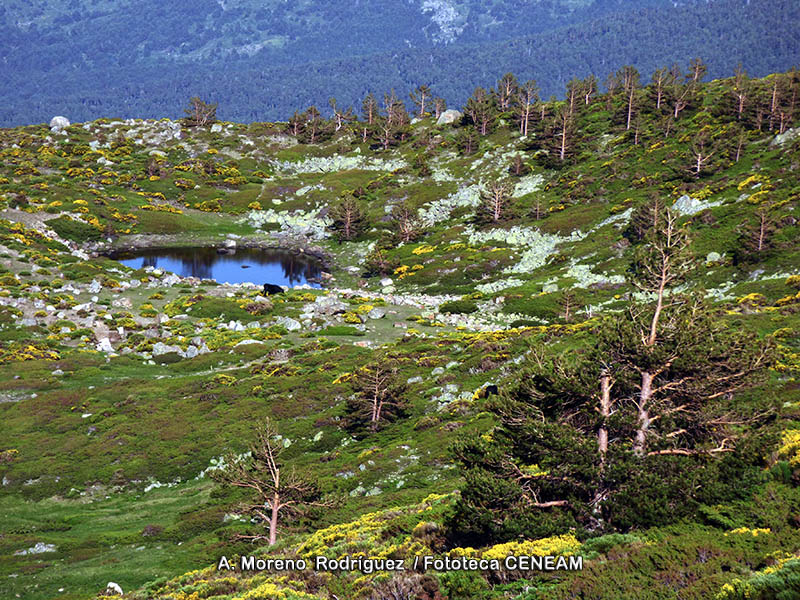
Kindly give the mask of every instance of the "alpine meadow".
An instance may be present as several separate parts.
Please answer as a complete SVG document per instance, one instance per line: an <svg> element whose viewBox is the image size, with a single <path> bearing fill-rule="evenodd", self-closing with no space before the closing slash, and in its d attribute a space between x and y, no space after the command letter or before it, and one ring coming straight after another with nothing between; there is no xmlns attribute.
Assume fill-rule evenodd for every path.
<svg viewBox="0 0 800 600"><path fill-rule="evenodd" d="M9 1L0 10L3 42L0 148L0 598L47 600L787 600L800 598L800 245L800 9L794 1L624 2L613 0L413 0L390 2L187 2Z"/></svg>

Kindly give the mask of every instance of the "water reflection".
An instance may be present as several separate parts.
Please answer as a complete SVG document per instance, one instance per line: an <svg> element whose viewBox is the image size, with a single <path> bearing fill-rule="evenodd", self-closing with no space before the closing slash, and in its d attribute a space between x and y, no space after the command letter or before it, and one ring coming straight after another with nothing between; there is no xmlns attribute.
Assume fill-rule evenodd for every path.
<svg viewBox="0 0 800 600"><path fill-rule="evenodd" d="M233 254L219 254L215 248L181 248L177 249L150 249L117 255L117 260L130 267L137 268L151 267L173 272L184 277L190 276L205 279L213 279L221 283L238 283L251 282L260 285L264 283L293 286L307 283L315 287L319 287L318 280L322 270L319 262L309 256L281 250L237 249Z"/></svg>

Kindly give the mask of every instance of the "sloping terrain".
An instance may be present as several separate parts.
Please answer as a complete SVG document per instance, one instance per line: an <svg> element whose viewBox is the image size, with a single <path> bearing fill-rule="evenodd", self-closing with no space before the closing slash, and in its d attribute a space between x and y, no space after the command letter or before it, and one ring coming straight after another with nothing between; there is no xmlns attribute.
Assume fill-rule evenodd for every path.
<svg viewBox="0 0 800 600"><path fill-rule="evenodd" d="M800 247L797 243L800 153L796 71L756 80L674 81L659 99L655 86L620 88L614 94L580 93L575 101L536 102L526 136L521 135L517 107L500 110L492 99L448 124L428 114L412 123L399 112L341 126L304 114L300 123L220 123L192 128L180 122L100 119L55 131L36 125L0 131L0 552L0 589L6 598L89 598L116 581L131 598L385 598L404 585L411 598L639 598L644 584L655 598L770 598L773 590L791 591L798 563L800 495L797 489ZM496 399L508 399L533 363L551 354L579 355L601 339L603 323L648 296L637 291L635 266L647 244L647 211L653 204L670 209L691 240L692 268L682 285L706 296L722 328L750 333L776 356L755 386L730 393L730 398L767 416L734 430L759 430L723 464L748 476L695 502L686 518L651 517L650 526L579 525L469 546L456 510L474 490L464 485L464 444L482 440L492 449L505 425ZM269 416L278 424L286 462L312 475L337 504L286 524L274 549L234 539L264 529L236 510L242 493L212 480L226 452L245 453L258 419ZM107 256L123 246L279 246L322 257L330 275L323 289L294 289L266 298L261 287L182 278L151 268L132 270ZM504 558L510 552L584 557L583 572L513 573L342 574L221 572L210 566L222 555L338 556L359 553L401 559L423 554ZM375 368L375 359L395 366L405 405L396 418L365 431L353 409L360 370ZM341 216L348 206L359 214L349 234ZM524 465L531 479L548 475L536 465ZM735 91L746 90L746 108L739 112Z"/></svg>

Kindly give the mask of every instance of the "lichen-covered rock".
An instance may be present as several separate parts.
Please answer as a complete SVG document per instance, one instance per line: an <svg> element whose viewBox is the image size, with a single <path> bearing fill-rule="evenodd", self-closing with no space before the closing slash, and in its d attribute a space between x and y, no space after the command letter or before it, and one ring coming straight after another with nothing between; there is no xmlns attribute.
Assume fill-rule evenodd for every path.
<svg viewBox="0 0 800 600"><path fill-rule="evenodd" d="M687 195L683 195L675 202L672 208L676 212L681 215L692 215L708 208L720 205L722 201L704 201L693 198Z"/></svg>
<svg viewBox="0 0 800 600"><path fill-rule="evenodd" d="M289 173L325 173L338 171L355 170L386 171L390 172L408 166L403 159L388 159L360 156L345 156L337 155L330 157L312 157L298 162L282 161L276 165L283 171Z"/></svg>

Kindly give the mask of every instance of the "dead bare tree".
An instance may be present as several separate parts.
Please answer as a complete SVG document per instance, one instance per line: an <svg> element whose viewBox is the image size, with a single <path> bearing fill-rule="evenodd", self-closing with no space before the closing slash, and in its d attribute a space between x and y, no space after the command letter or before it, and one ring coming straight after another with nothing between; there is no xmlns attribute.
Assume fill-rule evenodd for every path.
<svg viewBox="0 0 800 600"><path fill-rule="evenodd" d="M313 507L328 507L333 505L333 499L323 497L316 483L310 478L290 467L285 467L281 457L284 447L275 424L269 418L257 423L255 427L255 439L250 446L250 456L242 459L230 453L225 457L224 468L212 472L212 478L223 484L244 489L250 491L250 498L239 507L241 511L257 518L267 526L268 534L240 535L239 538L254 541L267 539L270 546L276 544L280 523L303 515Z"/></svg>

